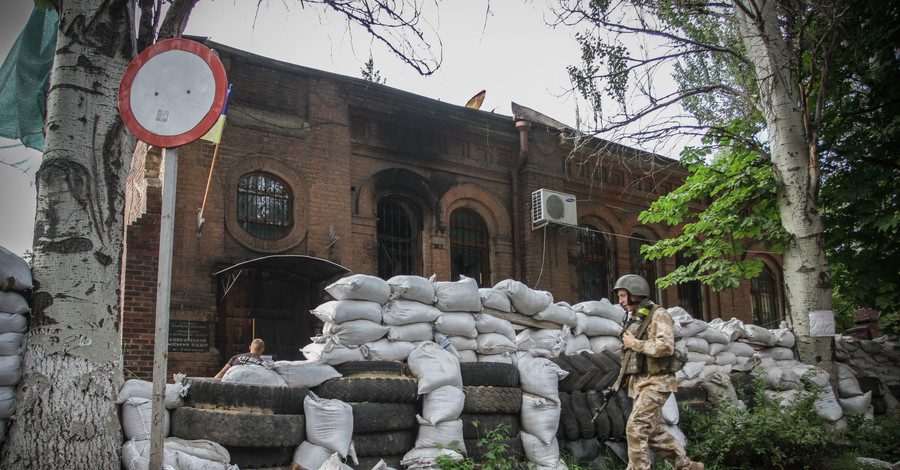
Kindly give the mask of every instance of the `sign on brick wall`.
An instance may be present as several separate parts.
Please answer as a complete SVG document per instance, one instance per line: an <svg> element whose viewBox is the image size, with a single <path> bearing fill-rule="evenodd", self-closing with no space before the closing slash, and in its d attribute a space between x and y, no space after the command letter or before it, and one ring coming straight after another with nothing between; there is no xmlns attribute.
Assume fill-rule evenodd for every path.
<svg viewBox="0 0 900 470"><path fill-rule="evenodd" d="M208 322L198 321L174 320L170 320L169 325L169 337L168 352L209 352L208 338L209 332L209 326Z"/></svg>

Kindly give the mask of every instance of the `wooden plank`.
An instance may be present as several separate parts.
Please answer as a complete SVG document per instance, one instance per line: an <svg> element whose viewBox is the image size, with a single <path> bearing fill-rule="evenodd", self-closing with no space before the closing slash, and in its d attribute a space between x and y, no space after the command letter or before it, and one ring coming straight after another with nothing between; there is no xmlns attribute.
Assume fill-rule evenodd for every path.
<svg viewBox="0 0 900 470"><path fill-rule="evenodd" d="M518 313L504 312L492 309L485 309L481 314L486 314L509 321L515 325L533 328L556 330L562 329L563 325L548 321L537 320L532 317Z"/></svg>

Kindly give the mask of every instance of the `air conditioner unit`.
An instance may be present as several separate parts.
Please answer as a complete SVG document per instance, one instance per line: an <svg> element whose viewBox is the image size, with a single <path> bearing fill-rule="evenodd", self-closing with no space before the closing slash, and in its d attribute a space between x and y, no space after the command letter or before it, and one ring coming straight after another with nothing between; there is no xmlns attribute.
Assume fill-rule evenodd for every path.
<svg viewBox="0 0 900 470"><path fill-rule="evenodd" d="M548 223L552 223L571 226L577 226L577 220L576 199L574 195L554 191L546 189L540 189L532 193L532 224L533 228L540 228Z"/></svg>

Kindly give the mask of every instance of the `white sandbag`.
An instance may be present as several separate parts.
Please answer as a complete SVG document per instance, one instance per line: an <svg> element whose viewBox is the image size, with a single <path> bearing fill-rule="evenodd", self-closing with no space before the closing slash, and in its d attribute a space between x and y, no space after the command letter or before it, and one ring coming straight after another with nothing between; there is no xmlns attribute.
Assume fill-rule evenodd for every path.
<svg viewBox="0 0 900 470"><path fill-rule="evenodd" d="M764 357L770 357L776 361L780 361L793 360L794 356L793 352L790 348L780 347L773 347L763 348L757 351L758 354Z"/></svg>
<svg viewBox="0 0 900 470"><path fill-rule="evenodd" d="M795 337L793 333L787 328L780 328L771 330L775 340L775 346L783 347L788 348L793 348L795 344Z"/></svg>
<svg viewBox="0 0 900 470"><path fill-rule="evenodd" d="M831 310L821 310L819 311L813 311L809 312L809 333L811 337L822 337L833 336L835 333L835 321L834 312Z"/></svg>
<svg viewBox="0 0 900 470"><path fill-rule="evenodd" d="M799 377L791 368L779 367L765 368L765 379L766 387L772 390L776 390L780 391L787 390L792 390L802 388L803 385Z"/></svg>
<svg viewBox="0 0 900 470"><path fill-rule="evenodd" d="M434 276L429 279L420 276L410 275L399 275L391 277L387 281L393 294L397 295L398 298L417 301L426 304L430 305L434 304L435 299Z"/></svg>
<svg viewBox="0 0 900 470"><path fill-rule="evenodd" d="M291 463L299 465L302 470L318 470L332 455L337 453L333 452L327 448L319 445L314 444L308 441L304 441L295 449Z"/></svg>
<svg viewBox="0 0 900 470"><path fill-rule="evenodd" d="M344 346L356 346L375 341L383 337L387 334L388 328L378 323L367 320L353 320L340 323L328 322L324 323L322 332L325 337L332 337L340 344Z"/></svg>
<svg viewBox="0 0 900 470"><path fill-rule="evenodd" d="M709 328L717 330L723 333L728 337L730 341L736 341L743 336L743 322L736 318L732 318L726 322L720 318L712 319L708 324Z"/></svg>
<svg viewBox="0 0 900 470"><path fill-rule="evenodd" d="M340 323L355 320L366 320L378 323L382 322L382 304L376 302L364 300L334 300L323 303L310 312L323 322L329 322Z"/></svg>
<svg viewBox="0 0 900 470"><path fill-rule="evenodd" d="M463 336L473 338L478 337L478 332L475 325L475 319L472 313L468 312L456 312L444 311L434 322L435 330L447 336Z"/></svg>
<svg viewBox="0 0 900 470"><path fill-rule="evenodd" d="M819 391L814 405L819 416L830 422L834 422L843 417L843 411L834 394L833 390L830 386Z"/></svg>
<svg viewBox="0 0 900 470"><path fill-rule="evenodd" d="M395 361L404 362L419 343L420 342L396 341L392 341L386 338L359 346L369 361Z"/></svg>
<svg viewBox="0 0 900 470"><path fill-rule="evenodd" d="M16 387L12 386L0 386L0 420L6 420L10 418L15 411L16 403Z"/></svg>
<svg viewBox="0 0 900 470"><path fill-rule="evenodd" d="M408 359L409 370L418 378L418 394L429 393L441 387L450 385L459 387L463 386L458 358L433 342L426 341L422 343L411 352Z"/></svg>
<svg viewBox="0 0 900 470"><path fill-rule="evenodd" d="M581 302L573 305L573 309L578 313L583 313L590 316L601 317L611 320L618 324L623 324L626 315L626 311L620 305L611 303L608 299L605 298L598 301L592 300Z"/></svg>
<svg viewBox="0 0 900 470"><path fill-rule="evenodd" d="M0 356L10 356L22 354L23 338L23 333L17 333L9 332L7 333L0 333Z"/></svg>
<svg viewBox="0 0 900 470"><path fill-rule="evenodd" d="M622 331L622 327L621 323L616 322L610 319L598 316L593 316L580 312L576 312L577 323L574 329L574 334L584 334L590 337L603 336L619 336Z"/></svg>
<svg viewBox="0 0 900 470"><path fill-rule="evenodd" d="M681 370L676 373L676 378L680 382L687 379L693 379L697 378L700 374L703 368L707 364L704 362L687 362Z"/></svg>
<svg viewBox="0 0 900 470"><path fill-rule="evenodd" d="M552 293L545 291L537 291L516 280L506 279L496 284L494 288L506 293L516 311L524 315L532 316L546 308L553 300Z"/></svg>
<svg viewBox="0 0 900 470"><path fill-rule="evenodd" d="M360 348L342 346L334 342L326 341L315 342L305 345L302 349L304 356L308 359L331 365L338 365L346 362L361 361L367 360Z"/></svg>
<svg viewBox="0 0 900 470"><path fill-rule="evenodd" d="M704 339L697 336L688 336L683 339L685 343L686 348L688 352L695 352L705 354L709 354L709 343Z"/></svg>
<svg viewBox="0 0 900 470"><path fill-rule="evenodd" d="M686 360L688 362L701 362L708 365L715 364L717 359L711 355L693 351L688 350Z"/></svg>
<svg viewBox="0 0 900 470"><path fill-rule="evenodd" d="M433 425L420 416L416 416L419 424L417 437L415 443L415 448L436 447L455 449L461 451L463 455L467 454L464 442L463 427L463 423L461 419L443 421Z"/></svg>
<svg viewBox="0 0 900 470"><path fill-rule="evenodd" d="M514 364L513 357L512 353L488 354L480 354L480 352L477 356L477 362L489 362L509 364Z"/></svg>
<svg viewBox="0 0 900 470"><path fill-rule="evenodd" d="M391 296L391 289L386 281L375 276L362 274L355 274L339 279L325 288L325 291L337 300L366 300L376 302L380 304L385 304Z"/></svg>
<svg viewBox="0 0 900 470"><path fill-rule="evenodd" d="M479 288L479 296L483 307L505 312L512 312L512 306L509 298L506 293L493 288Z"/></svg>
<svg viewBox="0 0 900 470"><path fill-rule="evenodd" d="M132 440L125 441L121 449L121 461L123 470L148 470L149 466L150 441L146 439L142 440Z"/></svg>
<svg viewBox="0 0 900 470"><path fill-rule="evenodd" d="M7 313L0 311L0 333L5 333L9 332L18 333L23 333L27 331L28 327L27 317L22 314Z"/></svg>
<svg viewBox="0 0 900 470"><path fill-rule="evenodd" d="M275 361L273 370L281 376L289 386L296 386L315 387L328 380L343 376L333 366L308 359L301 361Z"/></svg>
<svg viewBox="0 0 900 470"><path fill-rule="evenodd" d="M706 393L709 403L719 406L726 406L730 408L746 409L746 405L738 398L736 391L730 379L730 376L726 370L725 372L714 373L709 376L700 384Z"/></svg>
<svg viewBox="0 0 900 470"><path fill-rule="evenodd" d="M715 356L714 355L716 365L732 365L736 363L737 359L735 355L729 351L724 351Z"/></svg>
<svg viewBox="0 0 900 470"><path fill-rule="evenodd" d="M736 355L736 356L751 357L756 353L756 350L751 346L749 344L742 341L736 341L728 344L728 350Z"/></svg>
<svg viewBox="0 0 900 470"><path fill-rule="evenodd" d="M0 386L9 386L16 385L21 380L22 372L22 358L18 355L13 356L0 356Z"/></svg>
<svg viewBox="0 0 900 470"><path fill-rule="evenodd" d="M555 437L549 443L545 443L537 437L521 430L520 436L523 446L524 453L528 460L530 465L533 464L546 467L553 467L557 466L560 460L560 452L558 443Z"/></svg>
<svg viewBox="0 0 900 470"><path fill-rule="evenodd" d="M479 362L480 355L476 351L472 350L458 350L459 355L459 359L460 363L467 362Z"/></svg>
<svg viewBox="0 0 900 470"><path fill-rule="evenodd" d="M622 341L617 336L598 336L590 338L590 349L596 353L601 353L604 351L609 351L618 352L622 349L623 345Z"/></svg>
<svg viewBox="0 0 900 470"><path fill-rule="evenodd" d="M229 368L222 377L222 383L235 383L270 386L283 387L288 386L287 382L275 371L266 367L258 365L237 365Z"/></svg>
<svg viewBox="0 0 900 470"><path fill-rule="evenodd" d="M569 327L565 326L559 330L541 329L536 329L530 328L522 330L516 337L516 345L519 350L544 349L548 350L554 355L558 355L562 353L566 350L566 343L570 334Z"/></svg>
<svg viewBox="0 0 900 470"><path fill-rule="evenodd" d="M591 350L590 341L588 337L583 334L578 335L573 335L568 338L566 345L565 353L569 355L573 355L578 353L582 351L587 351Z"/></svg>
<svg viewBox="0 0 900 470"><path fill-rule="evenodd" d="M551 303L542 310L534 314L534 319L541 321L547 321L562 325L567 325L573 328L577 323L577 317L571 306L565 302L559 302L555 303Z"/></svg>
<svg viewBox="0 0 900 470"><path fill-rule="evenodd" d="M717 356L720 352L724 351L728 349L730 342L729 344L717 343L709 343L709 349L708 353L712 356Z"/></svg>
<svg viewBox="0 0 900 470"><path fill-rule="evenodd" d="M476 351L481 354L494 354L511 353L516 351L516 344L508 337L498 333L485 333L480 335L476 338L477 346Z"/></svg>
<svg viewBox="0 0 900 470"><path fill-rule="evenodd" d="M340 456L337 453L333 454L320 466L318 470L354 470L352 467L344 463Z"/></svg>
<svg viewBox="0 0 900 470"><path fill-rule="evenodd" d="M477 282L473 279L460 274L460 279L457 281L440 281L434 283L435 293L435 306L442 311L449 312L480 312L482 308Z"/></svg>
<svg viewBox="0 0 900 470"><path fill-rule="evenodd" d="M31 269L27 262L21 257L15 254L3 246L0 246L0 285L4 290L23 291L33 287L33 283Z"/></svg>
<svg viewBox="0 0 900 470"><path fill-rule="evenodd" d="M18 292L12 291L0 291L0 312L3 312L15 314L24 314L30 311L28 304L23 295Z"/></svg>
<svg viewBox="0 0 900 470"><path fill-rule="evenodd" d="M152 391L153 385L152 381L137 379L132 379L125 382L117 397L116 404L122 404L131 398L143 398L148 400L152 400ZM174 383L165 385L164 394L164 405L166 409L173 409L184 405L184 399L188 393L188 387L183 385L184 374L174 374Z"/></svg>
<svg viewBox="0 0 900 470"><path fill-rule="evenodd" d="M744 333L743 340L748 343L770 347L774 346L775 342L775 337L768 329L754 324L745 324L743 327Z"/></svg>
<svg viewBox="0 0 900 470"><path fill-rule="evenodd" d="M555 438L559 423L561 411L561 404L546 398L528 393L523 393L522 400L522 405L520 415L522 430L536 437L544 443L548 444Z"/></svg>
<svg viewBox="0 0 900 470"><path fill-rule="evenodd" d="M461 413L464 407L465 399L465 392L460 387L452 386L444 386L436 389L424 396L422 404L422 418L428 425L434 425L446 421L459 419Z"/></svg>
<svg viewBox="0 0 900 470"><path fill-rule="evenodd" d="M857 378L854 376L848 378L838 379L838 395L842 398L850 398L862 395L862 391Z"/></svg>
<svg viewBox="0 0 900 470"><path fill-rule="evenodd" d="M462 336L447 336L448 339L458 351L467 350L476 351L477 353L478 345L477 338L473 338Z"/></svg>
<svg viewBox="0 0 900 470"><path fill-rule="evenodd" d="M396 299L385 304L382 312L383 322L385 325L394 326L416 323L429 323L433 322L441 315L441 311L437 308L431 305L427 305L420 302L409 300Z"/></svg>
<svg viewBox="0 0 900 470"><path fill-rule="evenodd" d="M701 320L693 319L686 320L680 320L679 325L681 332L682 337L690 337L694 336L707 329L708 329L707 323Z"/></svg>
<svg viewBox="0 0 900 470"><path fill-rule="evenodd" d="M122 405L121 418L124 436L128 439L144 440L150 438L151 432L152 408L152 401L144 398L130 398ZM163 411L162 416L162 421L163 435L168 437L170 422L169 411Z"/></svg>
<svg viewBox="0 0 900 470"><path fill-rule="evenodd" d="M164 446L167 451L170 450L181 452L205 460L222 463L226 464L230 462L230 454L224 446L212 441L203 439L191 440L183 439L176 437L166 437Z"/></svg>
<svg viewBox="0 0 900 470"><path fill-rule="evenodd" d="M665 428L668 433L674 437L677 442L683 447L687 447L687 438L677 425L678 424L666 424Z"/></svg>
<svg viewBox="0 0 900 470"><path fill-rule="evenodd" d="M696 336L705 339L709 343L717 343L726 344L730 342L730 338L722 332L712 328L706 328L696 334Z"/></svg>
<svg viewBox="0 0 900 470"><path fill-rule="evenodd" d="M400 464L407 469L434 469L438 468L435 463L436 459L440 456L447 456L453 460L458 461L462 460L466 457L454 450L446 448L438 448L430 446L422 448L414 448L407 452L402 458Z"/></svg>
<svg viewBox="0 0 900 470"><path fill-rule="evenodd" d="M344 459L351 454L351 443L353 431L353 409L348 403L335 399L323 399L310 391L304 399L303 405L306 424L306 437L309 442L326 448L337 453Z"/></svg>
<svg viewBox="0 0 900 470"><path fill-rule="evenodd" d="M826 388L830 383L830 376L824 369L814 366L797 362L795 365L789 367L800 377L801 381L809 381L809 383L818 388Z"/></svg>
<svg viewBox="0 0 900 470"><path fill-rule="evenodd" d="M479 334L494 333L502 334L514 342L516 334L511 322L505 319L499 318L490 314L485 312L489 311L487 307L482 313L474 314L476 330L477 330Z"/></svg>
<svg viewBox="0 0 900 470"><path fill-rule="evenodd" d="M661 410L663 419L666 424L673 425L677 425L680 417L676 398L674 393L670 393L666 401L663 405Z"/></svg>
<svg viewBox="0 0 900 470"><path fill-rule="evenodd" d="M871 404L872 392L868 391L857 396L844 398L838 398L841 407L844 412L850 411L854 411L865 414Z"/></svg>
<svg viewBox="0 0 900 470"><path fill-rule="evenodd" d="M520 387L523 391L560 403L558 388L558 381L566 377L569 373L548 359L532 357L525 353L517 353L516 363L520 378Z"/></svg>
<svg viewBox="0 0 900 470"><path fill-rule="evenodd" d="M770 357L757 354L755 354L754 357L759 359L758 366L765 370L773 368L778 367L778 362L774 359Z"/></svg>
<svg viewBox="0 0 900 470"><path fill-rule="evenodd" d="M403 325L395 325L388 327L386 338L392 341L399 341L416 342L432 340L433 330L431 323L412 323Z"/></svg>

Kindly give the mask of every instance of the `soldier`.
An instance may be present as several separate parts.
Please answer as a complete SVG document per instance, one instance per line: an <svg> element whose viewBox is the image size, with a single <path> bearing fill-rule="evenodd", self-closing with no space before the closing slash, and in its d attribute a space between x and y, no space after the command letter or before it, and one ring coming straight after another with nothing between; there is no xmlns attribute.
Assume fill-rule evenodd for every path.
<svg viewBox="0 0 900 470"><path fill-rule="evenodd" d="M624 349L633 351L631 355L623 354L623 360L627 355L632 358L622 365L628 387L628 395L635 401L626 426L626 434L629 462L627 470L647 470L651 469L650 454L651 450L672 464L676 470L704 470L704 464L690 461L680 443L665 429L662 413L662 407L671 393L677 391L677 382L673 373L669 372L668 362L675 349L673 321L667 310L649 301L650 290L648 282L641 276L630 274L619 277L614 287L619 303L629 312L623 339Z"/></svg>

